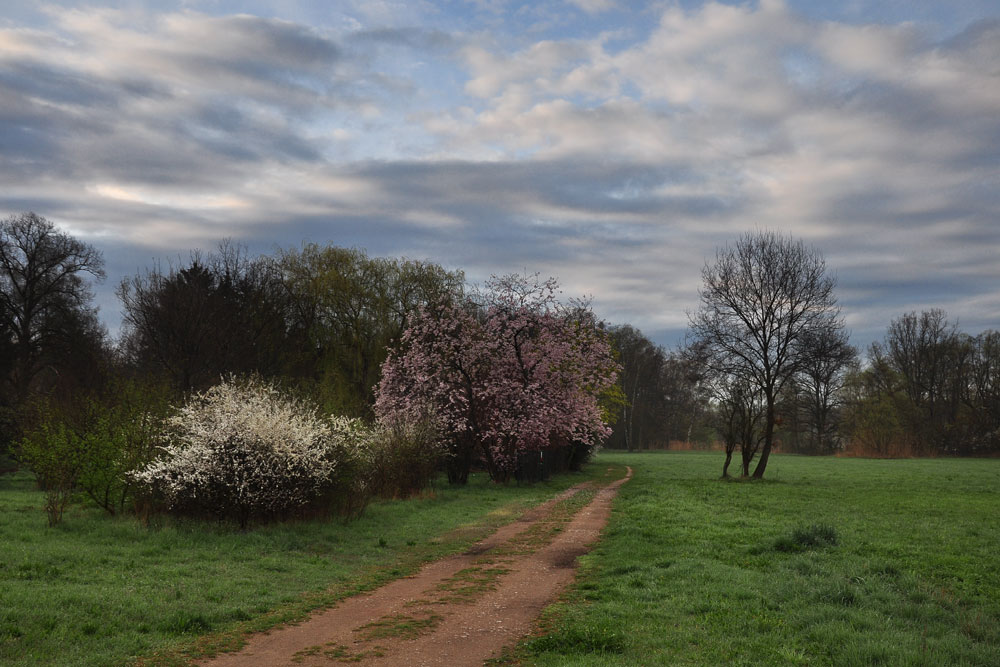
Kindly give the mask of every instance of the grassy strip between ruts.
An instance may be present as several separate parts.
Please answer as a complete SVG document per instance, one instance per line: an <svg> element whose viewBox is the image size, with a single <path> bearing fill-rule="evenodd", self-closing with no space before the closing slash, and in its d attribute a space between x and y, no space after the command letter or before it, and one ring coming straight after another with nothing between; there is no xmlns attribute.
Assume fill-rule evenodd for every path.
<svg viewBox="0 0 1000 667"><path fill-rule="evenodd" d="M485 550L473 566L461 569L424 592L424 596L403 603L408 613L391 613L354 629L355 640L350 648L336 642L310 646L297 652L292 660L300 663L310 656L322 656L329 660L343 662L357 662L367 658L384 655L384 647L374 642L390 638L413 639L435 631L447 614L454 614L456 607L473 603L487 593L496 589L499 579L511 570L498 564L509 565L519 556L526 556L547 544L565 527L575 514L593 498L600 483L591 483L582 485L541 512L533 513L530 525L503 543ZM603 482L610 482L615 476L615 467L606 467Z"/></svg>
<svg viewBox="0 0 1000 667"><path fill-rule="evenodd" d="M678 452L631 454L604 452L597 462L632 465L635 477L620 489L609 525L596 549L582 558L581 572L574 587L543 616L543 634L525 641L496 664L553 665L800 664L819 665L1000 665L1000 520L1000 460L939 459L898 461L774 456L763 483L718 480L722 462L720 453Z"/></svg>
<svg viewBox="0 0 1000 667"><path fill-rule="evenodd" d="M156 528L143 527L131 517L110 518L91 508L72 508L63 525L46 528L42 498L27 474L0 476L0 663L8 665L50 664L54 665L177 664L241 646L247 634L299 619L342 598L415 571L423 563L463 549L532 506L577 483L593 479L608 481L623 474L623 468L604 465L530 486L496 486L478 474L462 489L440 485L423 498L373 503L361 519L345 524L339 521L301 521L262 527L243 533L230 526L188 521L165 521Z"/></svg>

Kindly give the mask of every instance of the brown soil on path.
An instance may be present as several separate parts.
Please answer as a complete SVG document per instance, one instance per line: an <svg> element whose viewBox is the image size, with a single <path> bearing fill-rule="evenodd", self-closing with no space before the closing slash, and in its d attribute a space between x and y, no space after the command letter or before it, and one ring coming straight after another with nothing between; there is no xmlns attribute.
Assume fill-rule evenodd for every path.
<svg viewBox="0 0 1000 667"><path fill-rule="evenodd" d="M610 516L611 504L619 486L632 476L630 467L625 477L600 488L584 483L541 505L463 553L432 562L412 576L396 580L371 593L349 598L301 623L251 637L242 650L200 663L207 667L300 665L307 666L358 663L365 666L479 665L531 632L542 609L573 579L577 557L591 548Z"/></svg>

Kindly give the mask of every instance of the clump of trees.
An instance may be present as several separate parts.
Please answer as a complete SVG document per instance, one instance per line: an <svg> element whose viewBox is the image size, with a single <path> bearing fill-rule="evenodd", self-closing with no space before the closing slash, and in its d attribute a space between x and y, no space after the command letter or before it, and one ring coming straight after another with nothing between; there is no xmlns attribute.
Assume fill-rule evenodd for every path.
<svg viewBox="0 0 1000 667"><path fill-rule="evenodd" d="M628 450L667 449L671 443L701 441L707 446L711 444L710 414L707 390L698 365L688 356L678 352L670 353L652 341L639 330L627 324L610 328L609 333L621 369L618 385L621 391L614 405L615 419L607 443L609 447Z"/></svg>
<svg viewBox="0 0 1000 667"><path fill-rule="evenodd" d="M402 497L421 492L444 466L453 482L465 482L473 465L483 465L499 483L538 469L530 453L572 468L604 439L616 369L605 333L586 302L558 303L555 280L510 276L491 280L484 291L467 295L462 274L428 262L369 257L364 251L312 244L251 258L243 247L226 241L213 253L193 252L187 260L155 266L122 281L116 290L124 308L121 339L112 343L98 324L86 278L104 278L100 254L31 212L0 223L0 369L3 381L1 418L9 424L0 455L9 451L34 471L46 494L50 524L58 524L69 501L85 496L112 515L132 508L142 513L165 511L232 520L242 525L309 512L359 513L373 496ZM435 403L417 366L434 362L437 352L452 354L441 366L462 366L444 403ZM450 408L466 400L465 425Z"/></svg>
<svg viewBox="0 0 1000 667"><path fill-rule="evenodd" d="M779 400L779 414L783 420L780 436L783 450L805 454L826 455L838 453L845 444L847 435L844 425L848 383L859 368L857 350L849 344L847 332L839 328L830 328L820 332L817 336L807 338L805 344L811 352L804 360L803 365Z"/></svg>
<svg viewBox="0 0 1000 667"><path fill-rule="evenodd" d="M117 290L124 307L122 348L130 365L168 381L178 392L202 391L226 374L257 373L265 377L285 379L309 395L326 411L370 419L380 369L390 349L399 339L410 315L422 305L462 294L465 276L428 262L370 257L361 250L309 244L271 256L248 257L243 247L226 242L214 254L193 253L187 263L165 269L157 267L123 281Z"/></svg>
<svg viewBox="0 0 1000 667"><path fill-rule="evenodd" d="M741 453L742 476L762 477L772 448L779 443L784 451L812 454L844 453L875 456L994 455L1000 451L1000 334L988 330L974 337L964 333L940 310L908 313L890 322L884 341L873 343L863 364L850 344L833 292L835 281L827 275L820 253L790 239L771 233L748 234L718 252L714 262L703 271L702 307L691 319L693 339L685 354L703 371L703 381L710 394L709 409L726 453L724 476L736 451ZM759 455L759 462L751 474L751 462Z"/></svg>
<svg viewBox="0 0 1000 667"><path fill-rule="evenodd" d="M833 363L827 353L837 345L819 342L843 339L843 324L833 292L836 280L827 275L824 259L816 250L790 238L771 232L748 233L717 252L715 262L704 267L700 309L690 317L695 357L700 360L726 416L727 439L736 438L744 449L744 475L749 471L748 452L752 460L759 446L759 460L752 474L756 478L763 478L775 440L775 427L779 425L779 400L797 381L806 387L816 377L821 383L827 375L820 373L810 375L809 370Z"/></svg>
<svg viewBox="0 0 1000 667"><path fill-rule="evenodd" d="M295 343L289 329L287 313L289 306L278 272L267 257L249 258L241 247L224 242L217 253L193 253L188 261L165 269L157 265L144 273L124 279L116 290L122 305L122 334L119 347L123 363L132 371L156 378L172 387L179 394L207 389L225 375L255 372L267 377L280 376L291 345Z"/></svg>
<svg viewBox="0 0 1000 667"><path fill-rule="evenodd" d="M988 330L974 337L962 332L941 309L920 312L910 312L892 321L883 341L874 343L869 352L869 365L853 374L845 387L845 428L851 439L850 449L857 453L881 456L917 455L952 455L973 456L994 455L1000 451L1000 333Z"/></svg>

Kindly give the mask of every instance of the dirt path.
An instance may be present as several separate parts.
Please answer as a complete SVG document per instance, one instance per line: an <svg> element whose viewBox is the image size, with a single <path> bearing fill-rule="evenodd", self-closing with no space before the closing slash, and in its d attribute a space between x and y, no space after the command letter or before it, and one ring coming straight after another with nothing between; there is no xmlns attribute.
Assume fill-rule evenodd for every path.
<svg viewBox="0 0 1000 667"><path fill-rule="evenodd" d="M539 614L573 578L576 559L593 545L610 516L611 502L619 486L631 477L631 468L625 477L599 489L589 484L578 485L537 508L462 554L430 563L413 576L394 581L369 594L353 597L298 624L252 637L240 652L222 655L202 664L213 667L235 666L328 665L350 662L367 666L404 665L478 665L531 632Z"/></svg>

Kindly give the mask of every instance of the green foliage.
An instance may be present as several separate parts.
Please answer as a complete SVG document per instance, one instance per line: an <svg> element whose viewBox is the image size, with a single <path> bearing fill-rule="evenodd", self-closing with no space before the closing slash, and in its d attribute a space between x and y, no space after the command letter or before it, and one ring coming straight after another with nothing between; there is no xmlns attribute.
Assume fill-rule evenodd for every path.
<svg viewBox="0 0 1000 667"><path fill-rule="evenodd" d="M61 421L43 421L38 427L27 434L20 444L19 456L37 476L39 486L46 492L44 508L51 528L62 521L63 514L71 499L80 471L83 448L79 440Z"/></svg>
<svg viewBox="0 0 1000 667"><path fill-rule="evenodd" d="M390 346L398 340L412 314L422 305L438 301L461 292L464 280L462 272L450 272L433 263L401 259L370 257L364 250L309 243L300 248L281 251L276 260L282 283L292 305L289 312L290 330L299 343L291 346L286 363L288 372L325 412L360 417L370 417L374 397L373 390Z"/></svg>
<svg viewBox="0 0 1000 667"><path fill-rule="evenodd" d="M384 498L405 498L419 493L428 487L434 478L446 451L440 433L427 421L410 424L398 423L377 428L372 438L372 450L368 463L368 477L372 494Z"/></svg>
<svg viewBox="0 0 1000 667"><path fill-rule="evenodd" d="M604 389L599 396L599 407L601 411L601 417L604 422L610 426L615 426L624 409L630 404L622 387L622 381L620 378L617 383Z"/></svg>
<svg viewBox="0 0 1000 667"><path fill-rule="evenodd" d="M80 492L110 514L115 514L125 509L134 498L136 488L126 474L148 462L153 456L161 421L167 411L167 394L162 388L131 381L120 381L99 394L86 394L67 402L38 399L30 408L32 426L26 432L19 446L19 457L36 475L48 498L46 508L50 525L58 524L75 491Z"/></svg>
<svg viewBox="0 0 1000 667"><path fill-rule="evenodd" d="M1000 573L994 565L1000 526L995 520L1000 460L943 459L902 461L779 456L772 458L768 483L726 483L717 479L718 453L689 452L627 454L604 451L595 464L624 463L634 467L634 478L621 488L603 540L581 560L581 571L565 602L547 610L543 624L551 633L522 645L511 658L524 665L758 665L783 664L838 665L1000 665ZM774 545L781 537L804 547L777 552ZM595 652L617 632L620 638L605 653Z"/></svg>

